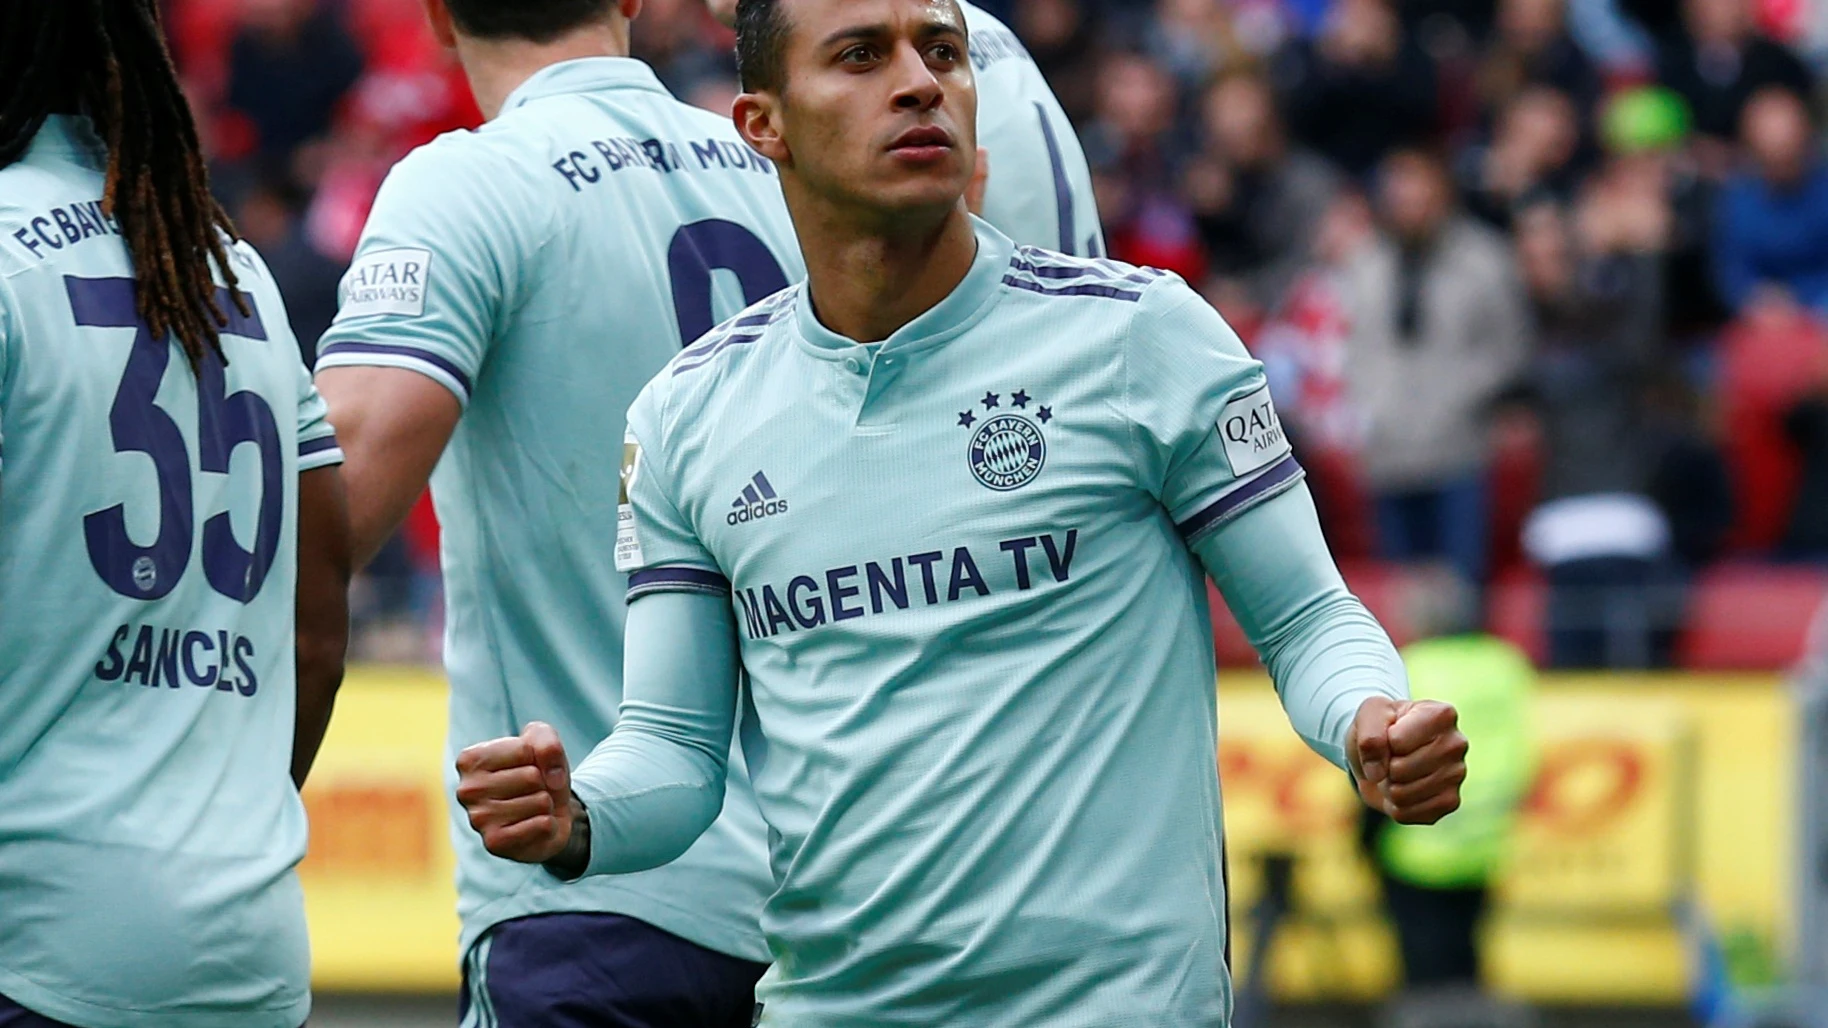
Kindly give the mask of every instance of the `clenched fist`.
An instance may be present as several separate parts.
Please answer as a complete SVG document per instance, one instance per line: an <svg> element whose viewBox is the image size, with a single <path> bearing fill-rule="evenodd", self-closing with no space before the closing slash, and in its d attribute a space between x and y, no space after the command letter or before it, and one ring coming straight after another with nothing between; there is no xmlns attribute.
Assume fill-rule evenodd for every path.
<svg viewBox="0 0 1828 1028"><path fill-rule="evenodd" d="M490 854L524 863L547 863L563 853L572 836L574 815L567 758L560 737L550 725L532 721L519 737L502 738L473 745L460 752L455 764L460 775L456 795Z"/></svg>
<svg viewBox="0 0 1828 1028"><path fill-rule="evenodd" d="M1402 824L1434 824L1460 807L1460 787L1466 776L1467 739L1457 729L1457 711L1450 705L1432 701L1396 701L1379 697L1362 703L1348 737L1347 754L1353 776L1364 802Z"/></svg>

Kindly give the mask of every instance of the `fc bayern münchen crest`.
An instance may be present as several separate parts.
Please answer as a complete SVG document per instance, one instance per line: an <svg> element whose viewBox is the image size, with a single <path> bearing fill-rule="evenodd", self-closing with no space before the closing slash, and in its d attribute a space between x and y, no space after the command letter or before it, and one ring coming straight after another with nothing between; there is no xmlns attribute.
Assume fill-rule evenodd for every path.
<svg viewBox="0 0 1828 1028"><path fill-rule="evenodd" d="M1018 489L1037 479L1046 461L1046 444L1041 427L1053 419L1053 413L1048 407L1040 406L1032 419L1026 412L1032 400L1025 390L1019 390L1010 396L1010 410L1002 411L1002 395L988 392L981 402L987 414L981 420L973 409L959 413L959 426L975 430L968 446L968 463L975 477L987 488L1001 492Z"/></svg>

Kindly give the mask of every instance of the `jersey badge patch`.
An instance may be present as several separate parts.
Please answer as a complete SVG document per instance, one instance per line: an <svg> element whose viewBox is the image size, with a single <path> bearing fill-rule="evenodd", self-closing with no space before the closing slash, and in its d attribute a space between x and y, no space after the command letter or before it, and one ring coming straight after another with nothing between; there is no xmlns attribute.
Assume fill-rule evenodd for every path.
<svg viewBox="0 0 1828 1028"><path fill-rule="evenodd" d="M1241 478L1272 464L1291 452L1287 437L1280 423L1268 386L1229 402L1220 413L1217 427L1223 439L1225 454L1234 476Z"/></svg>
<svg viewBox="0 0 1828 1028"><path fill-rule="evenodd" d="M614 556L617 570L626 573L643 566L645 560L637 529L635 510L631 500L631 494L636 484L640 461L640 445L631 433L625 437L621 465L616 542Z"/></svg>
<svg viewBox="0 0 1828 1028"><path fill-rule="evenodd" d="M370 253L358 257L343 280L344 296L336 321L375 315L419 316L424 313L432 256L429 250L414 248L394 248Z"/></svg>
<svg viewBox="0 0 1828 1028"><path fill-rule="evenodd" d="M1034 481L1045 466L1047 451L1044 429L1055 417L1051 408L1038 403L1023 389L1007 395L989 392L970 408L958 414L958 426L972 431L967 450L967 461L974 476L985 487L998 492L1014 491ZM981 418L976 411L979 405L985 411Z"/></svg>

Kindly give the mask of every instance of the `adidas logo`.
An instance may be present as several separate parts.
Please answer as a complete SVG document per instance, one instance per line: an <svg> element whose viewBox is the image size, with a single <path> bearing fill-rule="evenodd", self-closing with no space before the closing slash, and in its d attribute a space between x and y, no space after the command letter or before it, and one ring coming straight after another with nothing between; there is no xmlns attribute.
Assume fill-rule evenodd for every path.
<svg viewBox="0 0 1828 1028"><path fill-rule="evenodd" d="M729 525L734 526L785 513L789 510L787 501L780 499L764 474L758 471L733 504L732 508L726 519Z"/></svg>

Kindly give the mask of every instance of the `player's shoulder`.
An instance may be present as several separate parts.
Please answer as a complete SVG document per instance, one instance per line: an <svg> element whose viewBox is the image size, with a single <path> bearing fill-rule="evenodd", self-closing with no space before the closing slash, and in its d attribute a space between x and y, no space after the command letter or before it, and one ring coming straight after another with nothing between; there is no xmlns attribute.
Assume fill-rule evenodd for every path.
<svg viewBox="0 0 1828 1028"><path fill-rule="evenodd" d="M482 219L498 231L540 222L537 214L544 204L536 160L529 160L530 142L508 127L491 122L475 130L461 129L448 132L414 149L392 167L377 199L374 218Z"/></svg>
<svg viewBox="0 0 1828 1028"><path fill-rule="evenodd" d="M722 136L739 140L743 139L729 114L719 114L683 101L669 95L663 98L657 98L660 110L664 111L667 117L697 134Z"/></svg>
<svg viewBox="0 0 1828 1028"><path fill-rule="evenodd" d="M364 252L375 238L411 239L411 245L435 250L524 252L546 236L559 215L527 166L532 163L503 140L485 132L457 130L414 149L390 170L375 200L364 236Z"/></svg>
<svg viewBox="0 0 1828 1028"><path fill-rule="evenodd" d="M651 381L644 392L644 399L665 422L678 411L699 409L720 393L726 392L757 366L773 347L790 344L788 325L802 286L794 285L761 300L710 330L674 357Z"/></svg>
<svg viewBox="0 0 1828 1028"><path fill-rule="evenodd" d="M1142 304L1147 298L1152 306L1178 291L1192 292L1179 276L1164 270L1101 257L1080 257L1028 245L1018 245L1013 249L1004 283L1010 289L1046 298L1083 300L1096 307L1101 304Z"/></svg>
<svg viewBox="0 0 1828 1028"><path fill-rule="evenodd" d="M476 130L460 129L447 132L415 148L397 163L389 174L389 185L407 184L430 203L448 193L472 190L485 186L496 189L515 184L526 178L525 163L513 135L490 123Z"/></svg>
<svg viewBox="0 0 1828 1028"><path fill-rule="evenodd" d="M272 292L277 295L278 287L270 268L256 248L247 240L230 237L223 233L224 251L228 259L228 270L232 271L240 288L246 291Z"/></svg>
<svg viewBox="0 0 1828 1028"><path fill-rule="evenodd" d="M110 223L102 210L101 197L104 180L101 171L72 162L36 160L29 158L0 169L0 274L14 274L43 263L46 257L67 252L64 245L70 239L86 240L105 231Z"/></svg>

